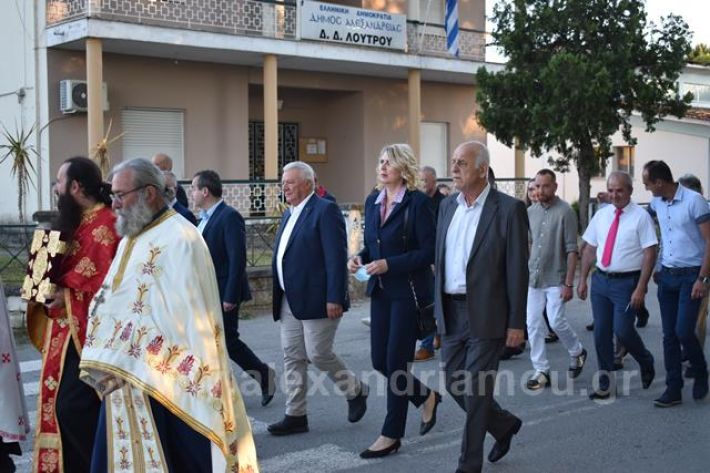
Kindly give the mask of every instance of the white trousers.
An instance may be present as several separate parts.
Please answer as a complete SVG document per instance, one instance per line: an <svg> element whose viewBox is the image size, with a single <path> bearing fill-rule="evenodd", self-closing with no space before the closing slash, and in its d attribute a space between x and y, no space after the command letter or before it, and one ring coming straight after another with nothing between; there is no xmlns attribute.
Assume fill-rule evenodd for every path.
<svg viewBox="0 0 710 473"><path fill-rule="evenodd" d="M548 333L547 327L542 312L547 308L547 314L550 325L572 357L577 356L582 352L583 348L580 340L567 321L565 314L565 305L561 298L561 286L555 286L546 288L528 288L527 311L527 318L528 340L530 344L530 354L533 368L538 371L549 372L550 366L546 353L545 339Z"/></svg>

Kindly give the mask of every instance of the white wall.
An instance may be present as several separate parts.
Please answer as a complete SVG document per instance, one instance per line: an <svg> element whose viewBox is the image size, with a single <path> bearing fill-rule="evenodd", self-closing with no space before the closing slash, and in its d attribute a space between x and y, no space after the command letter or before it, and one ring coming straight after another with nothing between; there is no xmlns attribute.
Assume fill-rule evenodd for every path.
<svg viewBox="0 0 710 473"><path fill-rule="evenodd" d="M29 130L38 121L45 123L38 111L42 96L46 97L46 92L35 86L35 72L37 67L41 73L46 64L43 60L44 49L39 48L35 56L35 19L43 25L43 19L38 19L34 13L34 5L40 5L40 16L42 16L44 2L40 0L29 0L25 1L0 1L0 42L3 46L0 50L0 62L2 69L0 77L0 131L3 126L14 135L16 129ZM18 221L16 180L11 175L11 163L9 157L0 167L0 221ZM42 162L37 162L37 156L33 162L39 175L32 175L35 187L31 186L26 201L26 219L42 205L39 201L39 194L36 188L48 188L48 162L46 148L40 143ZM24 89L24 97L20 100L16 92ZM36 134L32 134L32 144L37 147ZM44 206L48 206L48 195L45 190L44 195L46 202ZM0 143L5 144L4 138L0 137ZM42 36L43 28L38 30Z"/></svg>
<svg viewBox="0 0 710 473"><path fill-rule="evenodd" d="M687 173L695 174L702 181L706 199L710 199L710 122L668 120L657 124L657 130L653 133L645 132L640 120L634 117L633 135L638 139L635 152L634 192L631 198L637 202L648 202L652 196L644 188L641 175L644 163L659 159L668 163L675 178ZM499 142L489 133L488 144L491 155L491 163L498 177L514 177L514 151ZM576 168L572 165L568 173L557 173L558 183L558 194L566 201L571 203L579 199L579 181ZM540 158L534 158L528 152L525 162L525 177L532 177L542 168L550 168L547 162L548 154ZM606 179L601 177L591 179L591 197L606 189ZM612 139L612 144L617 147L625 144L619 132ZM607 166L607 173L612 171L611 158Z"/></svg>

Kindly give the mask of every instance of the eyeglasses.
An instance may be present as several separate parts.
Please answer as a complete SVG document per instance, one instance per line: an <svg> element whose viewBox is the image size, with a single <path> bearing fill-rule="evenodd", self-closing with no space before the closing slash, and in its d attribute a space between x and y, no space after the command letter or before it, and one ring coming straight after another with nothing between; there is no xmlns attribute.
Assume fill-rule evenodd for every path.
<svg viewBox="0 0 710 473"><path fill-rule="evenodd" d="M126 196L137 191L142 190L148 186L144 185L125 192L111 192L110 195L112 201L121 203L125 197Z"/></svg>

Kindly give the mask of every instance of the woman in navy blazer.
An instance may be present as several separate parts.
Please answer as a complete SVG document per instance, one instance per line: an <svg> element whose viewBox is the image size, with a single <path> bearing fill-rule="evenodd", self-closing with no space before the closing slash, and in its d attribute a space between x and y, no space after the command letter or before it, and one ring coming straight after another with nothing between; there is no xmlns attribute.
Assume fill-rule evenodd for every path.
<svg viewBox="0 0 710 473"><path fill-rule="evenodd" d="M410 278L419 303L422 307L433 301L433 275L430 267L434 263L435 229L433 212L430 199L417 189L418 168L412 149L406 144L387 145L381 152L377 169L378 177L377 191L373 192L365 201L364 249L349 260L348 269L354 273L363 267L369 276L367 293L371 298L371 354L373 367L387 378L387 413L380 437L368 448L359 455L365 459L385 456L398 450L405 430L408 402L422 408L421 435L427 433L436 421L436 412L441 396L423 384L409 372L409 365L413 360L416 342L419 335L416 320L416 306Z"/></svg>

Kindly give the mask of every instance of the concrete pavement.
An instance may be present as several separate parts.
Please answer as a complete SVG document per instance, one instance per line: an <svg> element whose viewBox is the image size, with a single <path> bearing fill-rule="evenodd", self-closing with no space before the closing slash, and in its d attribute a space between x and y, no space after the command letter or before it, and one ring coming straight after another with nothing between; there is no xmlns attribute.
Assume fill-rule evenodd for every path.
<svg viewBox="0 0 710 473"><path fill-rule="evenodd" d="M553 388L529 394L522 386L531 368L528 352L501 364L498 402L524 420L523 428L513 441L510 453L496 465L484 464L484 471L497 472L659 472L708 472L710 468L710 401L693 402L690 390L693 382L686 383L683 405L668 409L655 408L651 402L664 390L660 319L654 285L646 299L651 316L648 326L639 331L656 359L657 378L649 390L641 390L637 363L628 356L625 361L629 392L608 403L594 403L586 395L597 364L592 335L583 328L592 319L589 303L574 299L567 306L568 319L589 352L588 363L580 377L573 381L566 378L568 356L559 342L547 346L553 370L559 370L558 381ZM356 373L365 377L372 388L366 416L358 424L348 424L346 399L336 393L331 382L318 379L318 372L313 369L315 392L308 397L310 433L275 438L266 432L266 424L282 419L285 396L281 389L268 407L260 407L259 389L236 368L252 422L262 473L301 472L454 472L459 451L464 414L446 393L438 414L438 424L424 438L418 435L420 415L412 406L409 412L407 434L399 453L380 460L360 460L358 453L369 446L379 433L385 413L384 379L372 371L369 355L369 329L359 321L368 314L369 306L365 300L347 313L340 326L336 341L336 351ZM283 368L278 327L268 314L240 322L241 336L259 356L282 374ZM24 342L19 349L29 409L35 411L40 355ZM433 388L440 389L441 378L438 359L414 365L414 371ZM19 462L18 472L28 472L31 442L24 442L26 454ZM494 445L490 436L486 443L486 452Z"/></svg>

